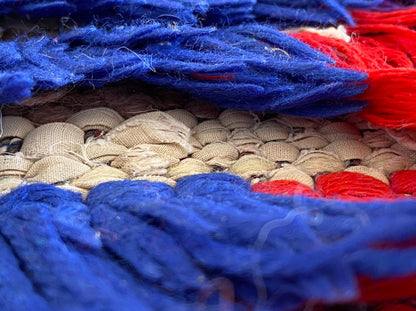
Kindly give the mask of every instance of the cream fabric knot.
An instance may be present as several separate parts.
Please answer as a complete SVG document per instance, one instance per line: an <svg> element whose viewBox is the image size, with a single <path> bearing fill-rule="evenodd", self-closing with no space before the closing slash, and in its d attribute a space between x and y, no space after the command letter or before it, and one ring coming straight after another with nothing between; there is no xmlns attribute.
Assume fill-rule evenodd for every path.
<svg viewBox="0 0 416 311"><path fill-rule="evenodd" d="M312 176L323 173L332 172L337 172L342 171L345 167L344 163L335 153L319 150L315 150L313 151L309 151L301 154L299 158L292 164Z"/></svg>
<svg viewBox="0 0 416 311"><path fill-rule="evenodd" d="M58 122L54 122L42 125L28 133L22 145L21 151L26 157L41 158L48 155L69 155L73 153L78 153L84 144L84 132L76 126L68 123Z"/></svg>

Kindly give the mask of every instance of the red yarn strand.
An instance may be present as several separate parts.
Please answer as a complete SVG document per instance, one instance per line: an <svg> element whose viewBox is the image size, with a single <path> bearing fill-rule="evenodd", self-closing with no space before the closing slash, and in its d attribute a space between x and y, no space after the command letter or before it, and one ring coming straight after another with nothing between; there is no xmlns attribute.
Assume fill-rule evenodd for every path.
<svg viewBox="0 0 416 311"><path fill-rule="evenodd" d="M268 193L268 194L288 196L301 195L305 195L309 197L318 197L314 190L307 186L303 184L296 181L284 180L275 180L277 181L272 181L261 183L254 184L252 187L252 191L255 192Z"/></svg>
<svg viewBox="0 0 416 311"><path fill-rule="evenodd" d="M319 176L316 180L315 189L322 196L329 199L337 199L357 201L358 200L386 199L394 197L394 194L387 184L386 184L381 181L370 176L358 173L343 171L345 172L333 173Z"/></svg>
<svg viewBox="0 0 416 311"><path fill-rule="evenodd" d="M357 24L385 24L400 25L408 27L416 27L416 8L407 8L403 10L398 10L390 12L386 12L366 11L356 10L350 11L353 17Z"/></svg>
<svg viewBox="0 0 416 311"><path fill-rule="evenodd" d="M371 303L378 302L389 301L397 299L401 299L409 297L416 296L416 275L410 275L406 276L389 279L375 280L365 277L359 277L360 296L359 301L366 303Z"/></svg>
<svg viewBox="0 0 416 311"><path fill-rule="evenodd" d="M390 178L391 187L394 192L398 194L403 194L407 195L416 196L416 170L408 170L406 171L402 171L393 173Z"/></svg>
<svg viewBox="0 0 416 311"><path fill-rule="evenodd" d="M351 42L346 42L340 39L324 37L314 33L304 32L293 34L293 36L314 48L326 54L335 60L337 67L347 68L366 72L369 76L367 82L370 87L357 99L370 102L369 106L361 112L361 116L374 124L389 128L399 129L404 128L416 129L416 32L403 26L380 24L367 24L348 28L352 38Z"/></svg>

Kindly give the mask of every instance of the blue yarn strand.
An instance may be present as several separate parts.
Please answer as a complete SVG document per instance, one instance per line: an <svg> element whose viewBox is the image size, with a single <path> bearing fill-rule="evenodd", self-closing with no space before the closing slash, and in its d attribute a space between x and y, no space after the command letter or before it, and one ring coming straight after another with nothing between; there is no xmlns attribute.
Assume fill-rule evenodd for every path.
<svg viewBox="0 0 416 311"><path fill-rule="evenodd" d="M197 29L187 26L180 27L174 31L164 32L167 38L160 36L159 30L165 29L159 24L122 27L103 33L101 29L90 27L65 34L58 43L51 39L32 39L19 46L12 45L7 49L13 62L5 64L5 70L21 72L24 76L9 87L24 87L23 79L31 79L27 89L22 90L6 101L15 100L19 94L28 94L31 88L44 89L55 88L71 83L99 86L127 78L136 78L153 84L169 86L215 102L223 106L241 109L263 110L276 112L335 99L339 103L336 111L331 111L331 106L327 105L326 115L333 115L359 108L350 104L348 98L359 94L367 87L363 84L367 74L345 69L330 67L331 60L294 39L270 27L255 25L248 25L244 28L232 27L225 31L210 29ZM226 81L195 79L193 73L229 77ZM169 45L163 44L164 39L173 40ZM252 40L267 40L267 44ZM126 46L119 46L120 42L125 42ZM15 81L7 81L7 86ZM277 49L274 53L268 50Z"/></svg>
<svg viewBox="0 0 416 311"><path fill-rule="evenodd" d="M353 22L345 8L364 8L373 7L381 3L381 0L358 1L354 0L326 0L304 1L270 0L246 0L242 1L228 0L221 1L213 0L202 0L194 1L182 0L178 1L158 0L151 1L135 0L104 0L96 1L88 0L84 1L72 0L27 1L13 0L1 0L0 5L0 14L18 14L34 18L70 16L79 21L89 22L94 18L106 18L117 14L126 20L133 20L139 18L168 18L188 23L194 23L201 22L205 25L226 25L251 20L257 17L277 18L284 20L301 24L309 23L334 24L341 18L349 23Z"/></svg>
<svg viewBox="0 0 416 311"><path fill-rule="evenodd" d="M144 310L194 310L203 289L211 290L210 280L224 278L234 285L235 295L258 310L291 310L307 300L338 301L354 299L357 294L356 275L365 275L375 279L396 277L415 272L416 266L412 264L416 255L414 248L373 249L373 245L406 241L416 238L416 215L414 199L385 202L348 202L321 200L302 197L280 197L251 192L248 184L237 176L217 173L191 176L180 180L174 189L164 184L144 181L127 181L102 184L91 190L86 201L82 201L80 195L46 185L24 186L0 198L0 261L11 267L2 271L0 281L1 305L3 310L18 310L17 303L47 310L130 310L134 306ZM220 297L215 295L205 303L213 309L218 305ZM235 304L236 310L243 309L242 305ZM19 293L19 299L12 299L15 293Z"/></svg>
<svg viewBox="0 0 416 311"><path fill-rule="evenodd" d="M247 110L278 112L323 117L358 111L367 103L352 102L349 98L361 94L367 87L365 81L367 77L365 73L333 67L334 61L303 43L279 31L286 24L277 22L268 26L254 22L254 18L248 18L242 25L235 25L231 22L218 23L210 22L215 19L238 19L262 6L275 6L274 10L266 9L271 15L275 11L285 15L285 10L293 10L297 16L308 15L315 10L320 14L326 14L337 21L338 17L352 22L344 7L355 6L355 2L327 0L289 2L284 0L242 1L231 0L181 1L174 2L168 1L114 0L87 2L69 1L0 1L5 7L9 6L12 11L31 17L54 14L55 17L68 15L76 20L78 15L84 19L93 12L95 16L93 21L86 19L86 23L53 37L44 36L37 38L18 38L12 42L0 42L0 84L3 90L0 95L0 103L9 104L18 102L32 95L33 91L56 89L68 85L101 87L106 84L132 78L158 85L174 88L213 102L221 106ZM184 22L182 16L194 16L195 22ZM367 1L367 6L377 5L378 1ZM119 13L119 17L108 17L115 10ZM141 11L146 12L139 20L135 16ZM299 17L299 23L304 23L304 17ZM178 19L165 18L171 15Z"/></svg>

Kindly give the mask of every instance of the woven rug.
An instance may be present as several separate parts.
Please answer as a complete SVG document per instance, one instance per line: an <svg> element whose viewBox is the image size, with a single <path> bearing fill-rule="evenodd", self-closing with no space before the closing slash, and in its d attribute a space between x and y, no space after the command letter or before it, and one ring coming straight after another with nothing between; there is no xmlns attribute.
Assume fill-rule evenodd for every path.
<svg viewBox="0 0 416 311"><path fill-rule="evenodd" d="M283 0L160 0L38 1L0 0L0 265L0 310L77 310L81 311L156 310L263 310L299 311L304 310L416 310L416 31L416 9L412 1L352 0L287 1Z"/></svg>

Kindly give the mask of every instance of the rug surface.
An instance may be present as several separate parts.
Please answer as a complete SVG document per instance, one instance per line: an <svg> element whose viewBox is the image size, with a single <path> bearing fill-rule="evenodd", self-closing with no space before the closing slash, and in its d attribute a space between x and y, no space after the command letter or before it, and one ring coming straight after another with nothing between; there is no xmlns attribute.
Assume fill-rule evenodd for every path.
<svg viewBox="0 0 416 311"><path fill-rule="evenodd" d="M0 310L101 310L294 310L412 310L416 308L416 30L416 8L414 1L290 0L84 0L0 0L0 266Z"/></svg>

